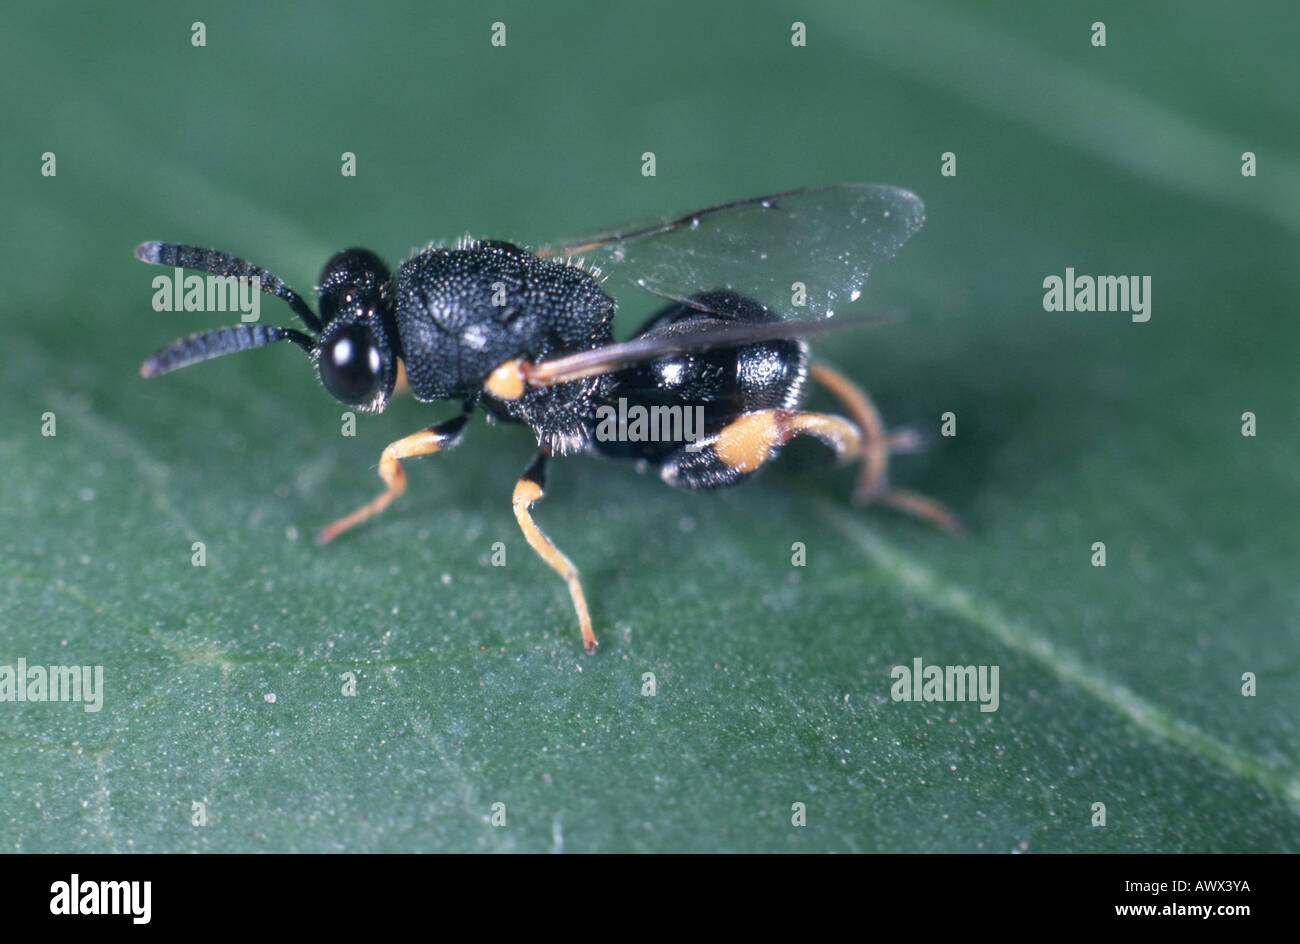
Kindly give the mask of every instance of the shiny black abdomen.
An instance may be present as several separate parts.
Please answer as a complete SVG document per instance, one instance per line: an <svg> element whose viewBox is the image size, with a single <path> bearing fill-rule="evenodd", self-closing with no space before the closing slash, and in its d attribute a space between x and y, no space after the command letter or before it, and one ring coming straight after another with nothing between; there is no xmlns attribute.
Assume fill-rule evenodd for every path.
<svg viewBox="0 0 1300 944"><path fill-rule="evenodd" d="M615 410L622 409L676 406L688 409L700 408L705 435L715 433L742 413L775 408L796 409L802 393L807 371L807 349L801 341L776 340L686 354L670 355L617 371L601 405ZM780 317L755 301L728 291L713 291L694 296L710 310L706 312L677 302L656 313L642 328L636 337L658 336L685 322L694 325L778 321ZM642 459L657 463L683 447L683 441L633 441L621 436L613 439L596 437L594 445L598 452L612 457Z"/></svg>

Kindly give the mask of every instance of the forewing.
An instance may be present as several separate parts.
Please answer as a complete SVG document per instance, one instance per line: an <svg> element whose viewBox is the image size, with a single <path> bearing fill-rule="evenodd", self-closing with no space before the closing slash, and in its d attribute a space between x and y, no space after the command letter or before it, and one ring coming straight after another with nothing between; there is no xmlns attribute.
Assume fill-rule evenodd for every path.
<svg viewBox="0 0 1300 944"><path fill-rule="evenodd" d="M867 313L847 313L835 319L787 319L764 322L743 322L712 319L679 322L658 333L544 360L525 369L525 377L532 386L543 387L598 375L630 365L667 355L710 350L777 340L801 338L826 331L880 324L895 319L891 310Z"/></svg>
<svg viewBox="0 0 1300 944"><path fill-rule="evenodd" d="M614 293L633 287L671 298L683 298L714 289L729 289L756 300L783 317L825 318L858 298L873 265L892 256L925 219L922 201L906 189L877 184L843 184L792 191L705 208L682 216L652 220L543 248L538 255L582 260L601 269Z"/></svg>

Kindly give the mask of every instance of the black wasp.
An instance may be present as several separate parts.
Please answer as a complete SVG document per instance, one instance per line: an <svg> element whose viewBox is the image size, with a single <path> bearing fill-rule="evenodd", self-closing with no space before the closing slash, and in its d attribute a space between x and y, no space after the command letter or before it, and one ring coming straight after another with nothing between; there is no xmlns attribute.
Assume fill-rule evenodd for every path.
<svg viewBox="0 0 1300 944"><path fill-rule="evenodd" d="M553 453L586 452L647 462L671 485L706 489L736 484L748 478L794 436L813 435L842 458L862 460L854 499L886 503L955 529L955 518L935 501L887 485L887 458L915 439L905 432L889 434L869 398L841 373L810 359L805 337L827 327L875 319L832 316L841 303L855 301L873 263L891 257L924 220L923 203L909 191L882 185L849 184L799 190L719 205L529 252L509 242L464 240L454 248L426 248L403 263L394 277L374 252L346 249L327 261L318 286L319 318L280 278L235 256L192 246L148 241L135 250L141 261L259 280L262 291L284 300L311 332L244 323L189 336L160 349L140 367L146 378L227 353L289 340L310 354L325 388L340 401L366 412L381 412L403 375L417 400L460 400L461 413L388 445L378 467L386 488L377 498L319 532L323 543L386 508L407 486L400 460L448 449L457 443L476 405L498 419L531 426L540 448L513 491L513 511L530 546L567 582L588 653L598 646L576 568L533 521L530 507L544 495L546 463ZM695 411L704 421L691 440L649 440L601 434L600 418L617 405L625 412L676 407ZM612 282L619 291L652 293L667 302L630 341L613 341L614 300L606 290ZM849 418L798 409L810 377L840 399Z"/></svg>

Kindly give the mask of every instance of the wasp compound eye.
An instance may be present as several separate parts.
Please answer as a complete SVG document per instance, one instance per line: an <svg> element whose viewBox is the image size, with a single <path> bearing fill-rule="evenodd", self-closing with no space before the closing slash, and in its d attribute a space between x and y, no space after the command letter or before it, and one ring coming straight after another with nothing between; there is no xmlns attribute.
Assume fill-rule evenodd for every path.
<svg viewBox="0 0 1300 944"><path fill-rule="evenodd" d="M382 378L382 358L370 331L362 325L353 324L340 327L323 345L319 367L322 381L329 392L342 402L353 405L364 405L376 395Z"/></svg>

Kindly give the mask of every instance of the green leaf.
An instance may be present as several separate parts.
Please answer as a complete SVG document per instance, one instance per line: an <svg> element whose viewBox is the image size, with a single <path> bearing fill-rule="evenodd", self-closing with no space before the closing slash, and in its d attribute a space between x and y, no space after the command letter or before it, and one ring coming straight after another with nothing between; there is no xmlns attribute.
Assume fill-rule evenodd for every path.
<svg viewBox="0 0 1300 944"><path fill-rule="evenodd" d="M77 4L13 12L3 78L15 95L5 134L4 423L0 428L0 664L103 666L103 710L62 702L0 702L0 840L12 851L1296 851L1300 837L1296 382L1298 184L1295 16L1280 2L1226 28L1217 4L1099 13L1083 4L865 7L845 0L808 11L808 47L791 47L789 14L778 6L611 8L504 3L507 46L495 48L480 13L430 14L424 4L271 11L251 5L129 19ZM341 411L287 344L143 381L137 365L162 343L233 317L152 311L154 269L131 257L143 239L192 241L248 256L306 294L331 251L366 244L395 263L412 247L470 232L534 244L632 219L792 187L855 179L906 186L927 201L927 225L867 283L864 304L904 307L905 321L813 345L870 389L889 422L934 432L929 450L894 461L893 481L958 508L970 529L956 539L886 509L850 506L851 470L831 466L818 445L797 441L752 484L716 494L675 492L629 466L583 457L555 461L536 519L581 568L602 651L585 656L565 588L519 535L508 497L534 446L528 430L475 422L458 451L406 463L411 488L387 513L324 548L309 536L379 490L374 468L382 446L455 411L405 398L343 437ZM1043 311L1044 278L1078 273L1152 276L1151 321L1116 313ZM914 662L998 667L1000 703L894 701L891 671ZM293 324L284 305L265 299L264 323ZM191 20L206 15L207 47L191 46ZM1106 19L1108 46L1091 46L1089 24ZM1241 176L1242 151L1258 154L1258 177ZM939 175L942 152L957 154L957 177ZM357 177L340 175L342 152L357 154ZM644 151L657 153L657 177L641 177ZM44 152L57 154L57 177L40 176ZM957 435L937 435L944 412L956 414Z"/></svg>

